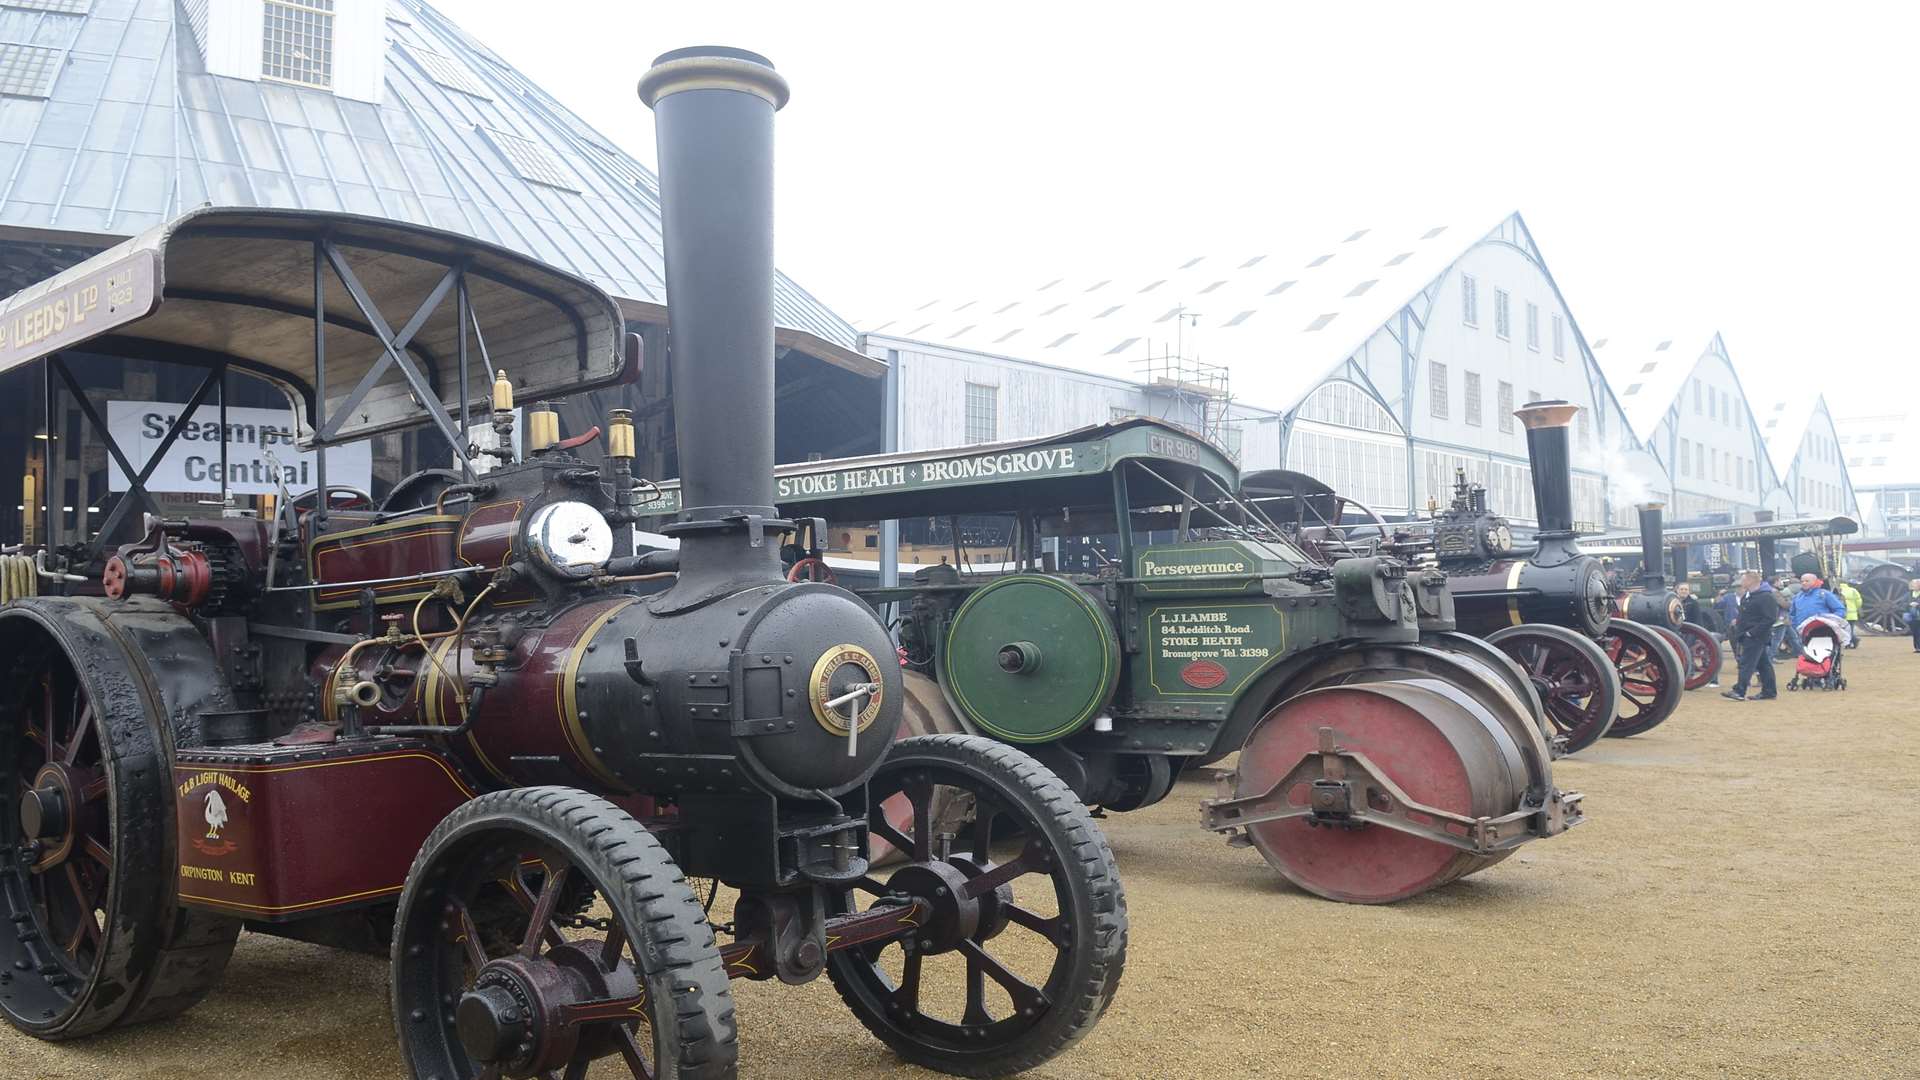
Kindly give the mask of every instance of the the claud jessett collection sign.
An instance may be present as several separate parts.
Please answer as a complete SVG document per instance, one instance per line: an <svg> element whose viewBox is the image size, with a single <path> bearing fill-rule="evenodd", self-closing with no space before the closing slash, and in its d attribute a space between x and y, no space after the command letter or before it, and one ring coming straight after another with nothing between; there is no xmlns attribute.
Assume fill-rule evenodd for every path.
<svg viewBox="0 0 1920 1080"><path fill-rule="evenodd" d="M296 495L316 487L315 454L296 449L291 428L292 416L288 410L228 407L225 429L227 490L240 495L278 494L282 487ZM219 493L222 479L222 430L219 405L202 405L194 414L147 482L149 491L168 493ZM137 469L149 459L182 409L178 403L108 401L107 421L114 438ZM328 482L368 490L371 482L371 442L363 440L328 449ZM114 464L110 466L110 490L128 491L128 477Z"/></svg>

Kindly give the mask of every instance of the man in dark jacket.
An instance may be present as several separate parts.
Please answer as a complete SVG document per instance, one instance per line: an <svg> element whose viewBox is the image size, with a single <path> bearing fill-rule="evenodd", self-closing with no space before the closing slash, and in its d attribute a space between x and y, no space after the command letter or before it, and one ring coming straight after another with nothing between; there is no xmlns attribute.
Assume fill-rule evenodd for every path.
<svg viewBox="0 0 1920 1080"><path fill-rule="evenodd" d="M1756 569L1743 573L1744 593L1732 634L1734 650L1738 660L1738 674L1734 687L1721 695L1732 700L1744 701L1749 680L1757 672L1761 690L1755 700L1769 700L1777 697L1777 687L1770 657L1772 629L1782 613L1775 591Z"/></svg>

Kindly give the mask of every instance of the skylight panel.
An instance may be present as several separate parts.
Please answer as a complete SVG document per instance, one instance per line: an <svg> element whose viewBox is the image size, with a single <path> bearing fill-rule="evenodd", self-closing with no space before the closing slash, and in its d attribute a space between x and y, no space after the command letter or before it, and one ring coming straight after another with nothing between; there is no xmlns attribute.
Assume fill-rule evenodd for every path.
<svg viewBox="0 0 1920 1080"><path fill-rule="evenodd" d="M1348 236L1344 242L1351 243L1359 240L1369 233L1371 229L1361 229Z"/></svg>
<svg viewBox="0 0 1920 1080"><path fill-rule="evenodd" d="M1064 344L1076 336L1078 332L1070 332L1059 336L1046 347L1051 348L1057 347Z"/></svg>
<svg viewBox="0 0 1920 1080"><path fill-rule="evenodd" d="M492 100L492 94L472 73L452 58L436 51L424 47L409 44L405 46L406 50L416 61L434 83L448 89L482 99Z"/></svg>
<svg viewBox="0 0 1920 1080"><path fill-rule="evenodd" d="M1320 266L1331 260L1334 256L1330 253L1321 255L1309 263L1306 267L1311 268Z"/></svg>
<svg viewBox="0 0 1920 1080"><path fill-rule="evenodd" d="M1378 279L1370 279L1357 283L1346 295L1348 298L1362 296L1376 284Z"/></svg>
<svg viewBox="0 0 1920 1080"><path fill-rule="evenodd" d="M16 9L41 11L65 14L83 15L88 13L92 0L0 0L0 7Z"/></svg>
<svg viewBox="0 0 1920 1080"><path fill-rule="evenodd" d="M1398 254L1383 265L1390 267L1398 265L1402 263L1412 256L1413 252L1403 252Z"/></svg>
<svg viewBox="0 0 1920 1080"><path fill-rule="evenodd" d="M1297 283L1295 280L1288 280L1280 283L1268 291L1266 295L1271 296L1278 295L1284 292Z"/></svg>
<svg viewBox="0 0 1920 1080"><path fill-rule="evenodd" d="M1196 256L1181 265L1179 269L1185 270L1193 267L1204 260L1205 256Z"/></svg>
<svg viewBox="0 0 1920 1080"><path fill-rule="evenodd" d="M532 140L514 134L485 127L478 127L482 133L511 165L516 175L529 182L577 193L580 189L578 182L568 175L543 147Z"/></svg>
<svg viewBox="0 0 1920 1080"><path fill-rule="evenodd" d="M1245 310L1238 313L1224 323L1222 327L1232 327L1240 325L1255 314L1255 310Z"/></svg>
<svg viewBox="0 0 1920 1080"><path fill-rule="evenodd" d="M1322 314L1305 327L1305 332L1314 332L1322 329L1329 324L1337 317L1338 312Z"/></svg>
<svg viewBox="0 0 1920 1080"><path fill-rule="evenodd" d="M1215 281L1204 288L1200 290L1200 294L1206 294L1214 291L1228 282L1224 279Z"/></svg>
<svg viewBox="0 0 1920 1080"><path fill-rule="evenodd" d="M1421 236L1421 240L1428 240L1436 238L1446 231L1448 227L1443 225L1431 229Z"/></svg>
<svg viewBox="0 0 1920 1080"><path fill-rule="evenodd" d="M1255 255L1241 264L1237 269L1247 269L1255 266L1265 259L1266 255Z"/></svg>
<svg viewBox="0 0 1920 1080"><path fill-rule="evenodd" d="M52 83L59 69L62 55L61 50L13 43L0 43L0 95L30 98L45 98L49 96Z"/></svg>
<svg viewBox="0 0 1920 1080"><path fill-rule="evenodd" d="M1107 351L1107 355L1115 355L1120 354L1140 340L1138 337L1131 337L1122 341Z"/></svg>

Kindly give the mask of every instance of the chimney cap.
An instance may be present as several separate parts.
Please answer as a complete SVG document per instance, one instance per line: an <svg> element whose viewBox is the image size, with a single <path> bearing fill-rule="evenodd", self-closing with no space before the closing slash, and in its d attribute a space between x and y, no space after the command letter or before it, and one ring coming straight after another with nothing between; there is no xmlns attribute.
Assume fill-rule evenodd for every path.
<svg viewBox="0 0 1920 1080"><path fill-rule="evenodd" d="M1515 410L1514 414L1528 430L1547 428L1563 428L1569 426L1581 407L1564 400L1554 399L1529 403Z"/></svg>
<svg viewBox="0 0 1920 1080"><path fill-rule="evenodd" d="M697 46L670 51L660 55L638 82L638 95L647 106L654 107L660 99L675 93L692 90L721 89L749 93L768 101L777 111L787 103L791 92L786 81L766 58L749 51L721 46Z"/></svg>

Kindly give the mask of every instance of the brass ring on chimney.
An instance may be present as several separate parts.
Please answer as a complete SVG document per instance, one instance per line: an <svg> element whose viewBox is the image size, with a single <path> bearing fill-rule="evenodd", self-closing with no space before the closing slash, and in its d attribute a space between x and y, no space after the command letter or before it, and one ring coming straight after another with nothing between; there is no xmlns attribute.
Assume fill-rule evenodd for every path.
<svg viewBox="0 0 1920 1080"><path fill-rule="evenodd" d="M658 63L642 76L637 89L642 102L652 108L661 99L672 94L692 90L719 89L750 93L767 101L777 110L786 104L790 95L789 85L778 72L764 64L727 56L689 56Z"/></svg>

